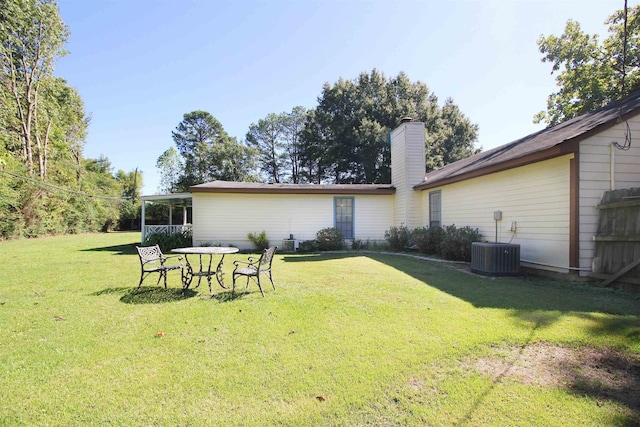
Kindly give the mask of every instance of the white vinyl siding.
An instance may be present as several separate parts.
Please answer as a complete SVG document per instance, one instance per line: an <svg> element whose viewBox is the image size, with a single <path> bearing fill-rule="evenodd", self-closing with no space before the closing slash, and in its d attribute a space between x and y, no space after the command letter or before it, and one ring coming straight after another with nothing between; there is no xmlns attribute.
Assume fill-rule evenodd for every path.
<svg viewBox="0 0 640 427"><path fill-rule="evenodd" d="M414 228L420 225L420 220L422 215L421 210L420 192L413 190L413 186L418 185L425 177L425 133L424 122L411 122L403 124L391 133L391 159L392 185L396 188L395 201L395 212L393 225L399 226L404 225L410 228Z"/></svg>
<svg viewBox="0 0 640 427"><path fill-rule="evenodd" d="M496 224L492 213L497 210L502 211L502 220L498 222L497 242L509 242L521 245L521 258L533 262L565 267L569 267L569 221L570 177L569 164L572 154L561 157L440 187L441 193L442 225L470 226L479 229L486 241L496 241ZM423 191L424 212L429 212L429 192L437 189ZM562 269L545 267L552 270L567 271ZM514 222L515 233L510 231ZM424 218L427 225L429 218Z"/></svg>
<svg viewBox="0 0 640 427"><path fill-rule="evenodd" d="M640 118L636 116L628 121L632 137L631 148L627 151L615 149L611 149L613 141L624 144L627 123L623 122L586 139L580 143L579 161L580 177L580 244L580 268L591 268L595 249L593 238L597 232L599 213L596 207L600 202L605 191L613 189L620 189L640 187ZM613 181L611 173L612 153L614 170Z"/></svg>
<svg viewBox="0 0 640 427"><path fill-rule="evenodd" d="M271 244L280 246L282 239L288 239L290 234L298 241L313 240L320 229L334 227L334 195L243 194L223 193L193 193L193 240L195 245L206 243L221 243L234 245L242 249L252 249L253 245L246 237L248 233L259 233L264 230ZM363 240L384 240L384 231L389 228L393 220L393 195L353 195L355 203L354 218L355 238Z"/></svg>

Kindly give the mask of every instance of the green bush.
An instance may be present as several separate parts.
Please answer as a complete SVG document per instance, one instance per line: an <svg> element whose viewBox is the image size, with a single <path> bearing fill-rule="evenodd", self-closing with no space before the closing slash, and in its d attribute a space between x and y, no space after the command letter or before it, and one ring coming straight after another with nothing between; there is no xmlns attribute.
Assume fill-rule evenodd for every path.
<svg viewBox="0 0 640 427"><path fill-rule="evenodd" d="M355 239L352 241L351 250L358 250L363 251L361 250L378 251L384 251L388 250L388 242L381 240L369 240L371 239L363 240Z"/></svg>
<svg viewBox="0 0 640 427"><path fill-rule="evenodd" d="M476 229L466 226L467 227L458 228L454 225L444 226L444 233L442 241L440 245L440 252L443 258L450 260L471 262L471 246L472 242L482 241L482 236L477 228Z"/></svg>
<svg viewBox="0 0 640 427"><path fill-rule="evenodd" d="M315 252L319 250L318 242L315 240L310 240L306 241L303 241L299 243L298 250L299 252L304 253Z"/></svg>
<svg viewBox="0 0 640 427"><path fill-rule="evenodd" d="M410 241L411 233L409 229L406 226L403 225L399 226L393 226L388 230L385 231L385 240L389 243L389 248L393 251L402 251L409 245Z"/></svg>
<svg viewBox="0 0 640 427"><path fill-rule="evenodd" d="M317 240L319 249L323 251L330 251L342 249L344 245L344 239L343 234L341 230L337 228L326 228L317 232L316 240Z"/></svg>
<svg viewBox="0 0 640 427"><path fill-rule="evenodd" d="M191 231L185 231L182 233L177 233L170 235L162 232L152 233L148 235L143 243L144 246L150 246L158 244L163 252L168 252L172 249L180 247L188 247L192 246L192 238Z"/></svg>
<svg viewBox="0 0 640 427"><path fill-rule="evenodd" d="M419 252L430 255L440 255L441 250L440 246L444 236L445 232L442 227L433 227L429 228L425 227L418 227L411 232L411 241L413 245L417 246Z"/></svg>
<svg viewBox="0 0 640 427"><path fill-rule="evenodd" d="M262 230L262 232L258 234L250 233L247 234L247 238L255 245L258 250L262 251L269 248L269 241L266 236L266 232Z"/></svg>

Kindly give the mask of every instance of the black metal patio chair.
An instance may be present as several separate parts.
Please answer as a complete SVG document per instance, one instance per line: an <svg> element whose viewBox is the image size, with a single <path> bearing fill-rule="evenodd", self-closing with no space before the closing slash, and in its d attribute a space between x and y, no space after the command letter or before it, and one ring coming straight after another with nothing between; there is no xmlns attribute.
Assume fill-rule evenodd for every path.
<svg viewBox="0 0 640 427"><path fill-rule="evenodd" d="M170 256L164 255L158 245L143 247L136 246L139 257L141 266L141 275L138 287L139 288L146 277L153 273L159 273L158 284L163 277L164 279L164 286L167 290L167 272L174 270L181 270L181 278L184 279L184 267L181 261L183 257L179 256ZM174 258L178 259L178 264L169 265L165 264L169 258Z"/></svg>
<svg viewBox="0 0 640 427"><path fill-rule="evenodd" d="M256 282L260 290L263 297L265 296L261 283L260 276L263 274L267 274L275 291L276 288L272 278L272 263L277 247L273 246L265 250L261 256L257 259L253 257L248 257L248 262L240 261L234 261L235 268L233 272L233 288L232 292L235 292L236 277L243 276L247 277L247 282L246 287L248 289L249 281L252 277Z"/></svg>

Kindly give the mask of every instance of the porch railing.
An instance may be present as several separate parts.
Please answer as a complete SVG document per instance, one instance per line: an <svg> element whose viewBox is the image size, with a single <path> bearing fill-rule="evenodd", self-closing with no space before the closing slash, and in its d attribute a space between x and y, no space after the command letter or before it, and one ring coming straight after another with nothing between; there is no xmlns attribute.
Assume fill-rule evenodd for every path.
<svg viewBox="0 0 640 427"><path fill-rule="evenodd" d="M147 236L151 234L158 233L164 233L168 235L179 234L192 231L192 227L191 223L186 225L145 225L142 230L142 234L141 241L144 242Z"/></svg>

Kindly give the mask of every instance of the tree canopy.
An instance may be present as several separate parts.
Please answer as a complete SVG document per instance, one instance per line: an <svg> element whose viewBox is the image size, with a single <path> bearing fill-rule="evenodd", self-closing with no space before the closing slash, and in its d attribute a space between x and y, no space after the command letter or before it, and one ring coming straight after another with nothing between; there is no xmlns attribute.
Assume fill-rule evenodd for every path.
<svg viewBox="0 0 640 427"><path fill-rule="evenodd" d="M214 180L225 180L232 181L253 180L252 173L255 167L253 160L253 151L228 135L219 121L206 111L197 110L184 114L183 119L171 134L180 157L179 160L167 158L172 152L164 152L156 162L164 168L163 175L167 176L171 168L178 168L177 182L169 185L166 181L164 185L174 188L178 191L187 191L190 186Z"/></svg>
<svg viewBox="0 0 640 427"><path fill-rule="evenodd" d="M56 2L51 0L0 0L0 238L100 230L117 226L125 209L131 217L140 203L126 198L132 187L113 175L108 159L84 159L83 152L87 130L90 120L84 109L84 104L80 94L63 79L53 75L53 67L56 60L66 53L64 47L69 35L69 30L60 17ZM136 183L142 184L141 177Z"/></svg>
<svg viewBox="0 0 640 427"><path fill-rule="evenodd" d="M298 105L289 113L272 113L250 125L246 138L246 146L239 144L224 131L220 122L207 112L195 111L184 115L183 120L172 134L178 153L168 150L158 158L157 166L161 169L164 190L187 191L189 186L216 179L231 180L256 180L278 183L389 183L391 179L389 133L407 116L425 123L426 172L471 155L479 151L474 145L479 127L469 121L452 99L446 99L441 107L437 98L422 82L411 82L403 72L388 80L382 73L374 69L371 73L362 72L355 80L340 79L332 85L326 82L318 99L318 106L310 111ZM234 173L230 173L220 164L237 166ZM235 151L231 156L227 154L232 147Z"/></svg>
<svg viewBox="0 0 640 427"><path fill-rule="evenodd" d="M562 35L541 36L538 41L539 51L544 55L542 61L552 63L552 74L557 73L556 80L559 90L548 97L547 110L539 113L534 118L535 123L543 121L552 125L557 124L605 105L634 91L640 89L640 22L638 18L640 13L640 5L628 10L625 20L625 10L619 10L612 14L605 22L608 27L608 37L600 43L598 36L586 34L577 21L569 20Z"/></svg>
<svg viewBox="0 0 640 427"><path fill-rule="evenodd" d="M266 117L251 125L246 136L247 143L256 149L258 154L258 167L266 181L277 183L283 182L300 183L301 159L300 134L304 126L307 111L304 107L296 106L290 113L270 114Z"/></svg>
<svg viewBox="0 0 640 427"><path fill-rule="evenodd" d="M301 154L302 176L309 182L358 183L390 183L390 159L389 132L398 125L403 117L410 117L414 120L424 122L426 130L427 170L438 168L445 164L473 154L478 151L474 146L477 136L477 125L471 123L460 111L451 99L447 99L443 107L439 107L437 98L422 82L411 82L404 72L393 78L386 79L384 74L374 69L371 73L361 73L357 79L351 80L340 79L333 85L325 83L316 109L309 114L301 135Z"/></svg>

